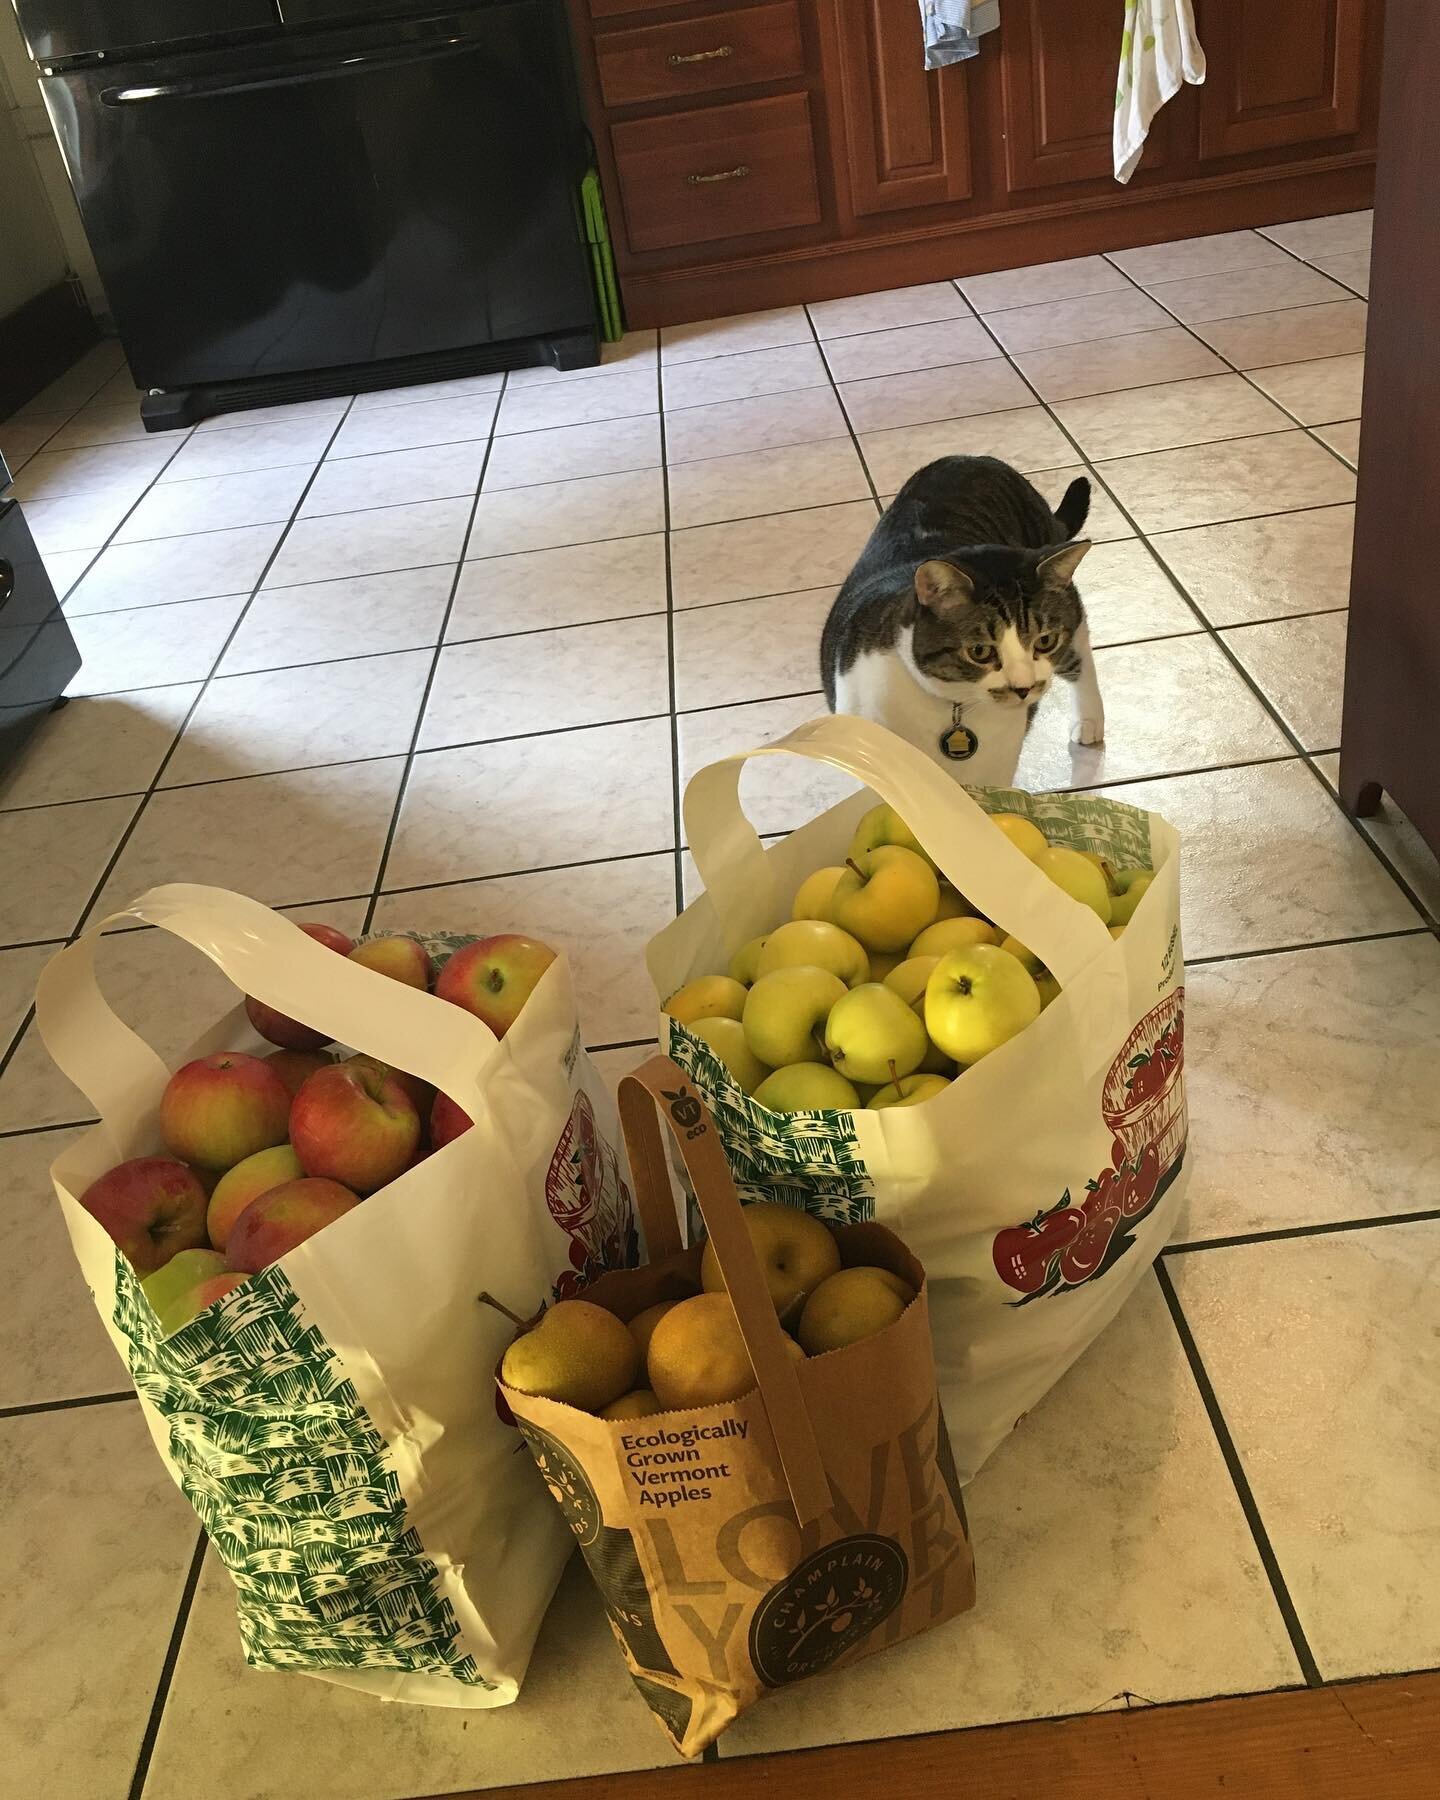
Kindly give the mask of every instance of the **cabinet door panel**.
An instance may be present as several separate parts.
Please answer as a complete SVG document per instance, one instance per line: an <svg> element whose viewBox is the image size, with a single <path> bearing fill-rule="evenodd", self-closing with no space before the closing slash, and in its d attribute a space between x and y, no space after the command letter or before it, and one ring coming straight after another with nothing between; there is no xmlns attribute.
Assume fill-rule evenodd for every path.
<svg viewBox="0 0 1440 1800"><path fill-rule="evenodd" d="M964 199L972 192L964 64L926 72L919 8L915 0L836 0L843 88L846 153L853 209L859 216Z"/></svg>
<svg viewBox="0 0 1440 1800"><path fill-rule="evenodd" d="M1264 6L1242 4L1240 0L1208 0L1198 15L1209 73L1200 100L1200 155L1210 159L1346 136L1359 130L1367 0L1265 0Z"/></svg>

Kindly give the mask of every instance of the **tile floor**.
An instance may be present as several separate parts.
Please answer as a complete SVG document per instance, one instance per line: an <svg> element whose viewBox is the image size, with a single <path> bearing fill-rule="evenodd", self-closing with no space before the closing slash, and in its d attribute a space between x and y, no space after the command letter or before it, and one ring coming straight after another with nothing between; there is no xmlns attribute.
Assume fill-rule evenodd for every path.
<svg viewBox="0 0 1440 1800"><path fill-rule="evenodd" d="M594 372L527 372L210 419L192 432L147 439L114 348L96 350L0 431L85 660L76 703L50 720L0 794L0 900L0 1110L10 1254L0 1272L0 1426L11 1616L5 1707L18 1793L368 1800L663 1763L669 1754L620 1670L597 1601L573 1568L547 1623L521 1704L488 1716L388 1707L317 1683L243 1668L227 1585L157 1463L70 1259L44 1171L88 1109L50 1067L28 1021L34 976L56 943L156 879L219 881L339 925L525 926L569 947L590 1042L615 1076L645 1047L654 1017L640 950L694 880L676 834L680 785L707 758L772 737L818 711L815 640L828 601L884 502L919 461L951 449L1006 455L1054 498L1082 467L1096 486L1084 583L1111 721L1104 750L1071 750L1060 709L1038 722L1021 773L1026 785L1101 787L1162 811L1184 832L1195 1170L1181 1235L1151 1282L971 1488L982 1601L972 1617L848 1674L779 1694L723 1738L722 1755L1339 1678L1440 1663L1440 1465L1426 1409L1440 1341L1440 873L1412 830L1389 811L1357 830L1334 801L1368 254L1365 214L1203 238L626 338ZM219 979L142 930L107 945L104 976L115 1005L171 1056L221 1004ZM827 773L772 762L746 776L751 815L768 834L796 827L840 791Z"/></svg>

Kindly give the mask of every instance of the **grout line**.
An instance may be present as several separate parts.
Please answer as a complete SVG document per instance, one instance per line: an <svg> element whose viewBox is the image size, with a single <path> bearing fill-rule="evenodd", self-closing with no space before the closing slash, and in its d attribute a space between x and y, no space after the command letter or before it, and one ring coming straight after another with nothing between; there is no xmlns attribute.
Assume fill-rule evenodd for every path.
<svg viewBox="0 0 1440 1800"><path fill-rule="evenodd" d="M1190 969L1266 956L1289 954L1370 943L1438 935L1440 927L1428 923L1381 932L1365 933L1350 937L1341 937L1230 951L1203 956L1185 958L1185 967Z"/></svg>
<svg viewBox="0 0 1440 1800"><path fill-rule="evenodd" d="M1163 1263L1155 1263L1155 1274L1238 1498L1291 1643L1292 1650L1308 1687L1323 1686L1323 1680L1303 1629L1233 1439L1188 1322Z"/></svg>
<svg viewBox="0 0 1440 1800"><path fill-rule="evenodd" d="M135 1389L127 1391L0 1407L0 1419L11 1419L112 1404L137 1401L138 1396Z"/></svg>
<svg viewBox="0 0 1440 1800"><path fill-rule="evenodd" d="M137 1758L127 1800L139 1800L145 1786L156 1743L204 1562L209 1540L202 1525L200 1529L182 1590L175 1618Z"/></svg>
<svg viewBox="0 0 1440 1800"><path fill-rule="evenodd" d="M870 491L870 495L879 516L885 509L881 501L876 483L863 450L840 385L825 353L824 342L820 339L807 304L803 309L805 318L829 381L830 390L836 401L845 424L847 433Z"/></svg>
<svg viewBox="0 0 1440 1800"><path fill-rule="evenodd" d="M1289 1241L1295 1239L1323 1236L1440 1220L1440 1207L1367 1218L1341 1220L1265 1230L1171 1244L1162 1249L1161 1256L1165 1258L1197 1252Z"/></svg>
<svg viewBox="0 0 1440 1800"><path fill-rule="evenodd" d="M518 869L510 869L469 876L457 876L446 880L407 884L384 888L375 899L432 891L439 888L458 887L576 869L608 866L617 863L634 862L675 855L675 846L661 846L651 850L630 852L605 858L582 860Z"/></svg>
<svg viewBox="0 0 1440 1800"><path fill-rule="evenodd" d="M666 654L669 712L668 717L672 812L674 907L677 918L685 907L683 858L680 846L683 839L680 736L677 706L678 691L672 546L673 538L666 410L664 398L664 367L659 356L657 335L656 381L661 467L663 546L665 573Z"/></svg>

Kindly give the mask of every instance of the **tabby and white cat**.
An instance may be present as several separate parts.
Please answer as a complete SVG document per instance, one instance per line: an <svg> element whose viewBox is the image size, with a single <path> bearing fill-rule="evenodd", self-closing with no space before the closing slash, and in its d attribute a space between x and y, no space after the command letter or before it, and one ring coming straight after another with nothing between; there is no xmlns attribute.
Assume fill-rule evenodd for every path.
<svg viewBox="0 0 1440 1800"><path fill-rule="evenodd" d="M822 682L831 710L870 718L914 743L969 785L1012 786L1026 732L1037 705L1057 675L1074 684L1075 740L1087 746L1103 743L1104 715L1083 608L1072 579L1090 543L1073 540L1089 513L1090 485L1082 476L1071 483L1055 511L1021 474L990 456L948 456L912 474L879 522L833 604L821 637Z"/></svg>

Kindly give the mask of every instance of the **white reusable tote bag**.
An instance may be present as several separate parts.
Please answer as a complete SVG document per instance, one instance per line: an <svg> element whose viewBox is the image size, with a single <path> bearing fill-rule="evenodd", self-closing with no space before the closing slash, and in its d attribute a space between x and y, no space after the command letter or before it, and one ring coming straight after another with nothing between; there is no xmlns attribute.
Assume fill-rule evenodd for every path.
<svg viewBox="0 0 1440 1800"><path fill-rule="evenodd" d="M731 756L694 774L684 798L684 825L706 892L649 944L648 965L660 999L699 975L722 972L737 948L789 918L794 891L813 870L843 862L858 818L880 798L890 803L973 907L1027 945L1056 976L1063 990L1031 1026L964 1073L932 1101L910 1108L775 1114L747 1097L704 1043L662 1014L661 1045L694 1079L712 1108L743 1199L782 1199L839 1222L873 1218L893 1228L927 1268L942 1401L962 1481L967 1479L1114 1315L1164 1245L1179 1207L1186 1136L1178 834L1157 815L1089 794L964 789L929 756L873 723L843 716L816 720L757 751ZM1119 868L1153 867L1158 873L1120 939L1044 876L988 821L987 810L1023 813L1054 842L1103 854ZM739 775L748 755L796 754L847 771L869 787L767 849L740 810Z"/></svg>
<svg viewBox="0 0 1440 1800"><path fill-rule="evenodd" d="M522 1317L608 1267L634 1265L639 1248L612 1101L582 1050L566 962L552 963L502 1040L465 1010L347 961L256 901L212 887L165 885L103 922L157 925L201 949L241 990L437 1087L469 1113L475 1125L164 1340L132 1266L77 1198L113 1164L159 1150L158 1105L170 1071L108 1008L93 972L101 924L51 959L38 984L37 1021L50 1053L102 1118L51 1169L74 1248L100 1313L133 1377L154 1442L235 1579L245 1659L256 1666L299 1670L391 1699L463 1707L501 1706L516 1698L541 1621L573 1541L513 1427L497 1414L493 1374L515 1327L479 1297L486 1290ZM238 1006L186 1052L184 1060L227 1048L263 1050ZM422 939L440 960L467 938Z"/></svg>

